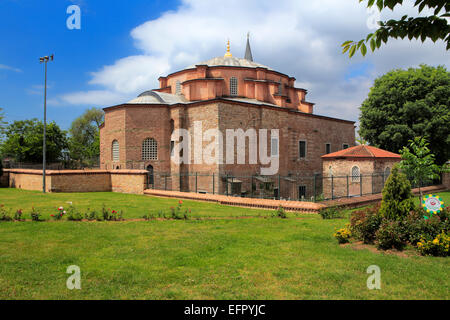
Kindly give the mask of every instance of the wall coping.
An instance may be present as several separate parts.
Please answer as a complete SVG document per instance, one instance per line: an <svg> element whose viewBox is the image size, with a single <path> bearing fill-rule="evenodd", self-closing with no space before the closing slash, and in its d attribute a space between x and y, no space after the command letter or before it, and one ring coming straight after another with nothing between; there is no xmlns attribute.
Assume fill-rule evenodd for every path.
<svg viewBox="0 0 450 320"><path fill-rule="evenodd" d="M128 175L132 174L137 175L144 175L149 172L145 170L129 170L125 169L123 170L46 170L46 176L69 175L82 175L105 174L121 174ZM30 169L5 169L2 171L10 173L21 174L41 175L43 174L42 170Z"/></svg>

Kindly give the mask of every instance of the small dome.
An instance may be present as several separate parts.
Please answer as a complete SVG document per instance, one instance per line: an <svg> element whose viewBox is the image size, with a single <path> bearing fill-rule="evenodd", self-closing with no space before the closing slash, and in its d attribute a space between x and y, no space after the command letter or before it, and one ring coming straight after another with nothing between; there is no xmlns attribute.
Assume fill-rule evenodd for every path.
<svg viewBox="0 0 450 320"><path fill-rule="evenodd" d="M242 67L255 68L259 67L268 69L269 70L274 70L264 65L247 60L247 59L231 57L217 57L212 59L205 61L197 63L186 68L189 69L195 68L196 65L206 65L210 67L217 66L229 66Z"/></svg>
<svg viewBox="0 0 450 320"><path fill-rule="evenodd" d="M185 103L187 100L181 95L177 95L166 93L149 90L142 93L136 98L128 102L128 104L169 104Z"/></svg>

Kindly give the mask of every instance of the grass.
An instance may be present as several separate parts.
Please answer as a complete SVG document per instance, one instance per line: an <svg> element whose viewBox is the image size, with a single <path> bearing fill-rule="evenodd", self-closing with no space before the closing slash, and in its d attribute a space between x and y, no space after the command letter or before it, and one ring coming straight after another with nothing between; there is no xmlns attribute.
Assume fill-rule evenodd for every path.
<svg viewBox="0 0 450 320"><path fill-rule="evenodd" d="M413 256L405 257L339 246L333 236L334 229L344 227L348 219L322 220L319 215L299 215L300 219L259 219L164 221L84 222L35 223L31 222L0 222L0 299L450 299L449 264L447 258ZM177 200L107 193L77 194L50 194L46 195L18 190L0 189L0 203L16 208L33 205L51 209L68 200L81 207L109 205L126 209L125 218L141 216L143 208L176 205ZM202 214L210 216L234 216L262 214L270 215L271 211L261 211L185 201L185 204ZM382 290L368 290L366 268L377 264L381 269ZM71 265L78 265L81 269L81 290L68 290L66 268ZM440 195L445 198L450 197L448 192Z"/></svg>
<svg viewBox="0 0 450 320"><path fill-rule="evenodd" d="M30 219L30 213L32 206L39 210L43 218L49 219L51 214L55 214L58 207L62 206L66 208L70 201L80 211L85 212L88 208L101 210L103 204L108 208L118 211L123 210L125 219L133 219L140 218L151 211L155 213L159 210L165 210L168 214L171 207L177 206L179 200L175 199L153 197L138 195L105 192L89 193L50 193L44 194L38 191L30 191L15 189L0 189L0 204L2 204L7 208L11 208L14 212L18 209L23 209L25 218ZM251 216L269 216L273 212L266 210L260 210L225 206L213 203L183 200L183 207L192 209L192 217L228 217Z"/></svg>

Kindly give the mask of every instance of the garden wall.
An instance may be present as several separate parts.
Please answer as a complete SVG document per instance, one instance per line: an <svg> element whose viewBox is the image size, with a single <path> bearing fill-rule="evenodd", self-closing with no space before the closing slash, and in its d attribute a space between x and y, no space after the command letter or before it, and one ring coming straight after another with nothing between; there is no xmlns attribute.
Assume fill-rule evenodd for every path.
<svg viewBox="0 0 450 320"><path fill-rule="evenodd" d="M442 185L443 185L448 189L450 190L450 172L444 172L442 175Z"/></svg>
<svg viewBox="0 0 450 320"><path fill-rule="evenodd" d="M148 171L140 170L63 170L59 171L55 170L48 170L46 173L46 192L105 192L114 191L112 192L143 194L145 187L145 178ZM29 190L42 190L42 170L14 169L4 169L5 173L9 175L8 187Z"/></svg>

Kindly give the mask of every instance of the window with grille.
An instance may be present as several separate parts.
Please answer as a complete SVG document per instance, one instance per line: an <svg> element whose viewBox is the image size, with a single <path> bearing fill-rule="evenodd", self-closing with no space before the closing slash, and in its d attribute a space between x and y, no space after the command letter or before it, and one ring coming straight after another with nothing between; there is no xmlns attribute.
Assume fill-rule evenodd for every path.
<svg viewBox="0 0 450 320"><path fill-rule="evenodd" d="M325 150L326 148L325 153L327 154L331 153L331 144L330 143L326 143L326 147Z"/></svg>
<svg viewBox="0 0 450 320"><path fill-rule="evenodd" d="M304 199L306 196L306 186L299 186L298 189L298 198L300 199Z"/></svg>
<svg viewBox="0 0 450 320"><path fill-rule="evenodd" d="M238 94L238 81L236 77L231 77L230 80L230 95L233 96L237 96Z"/></svg>
<svg viewBox="0 0 450 320"><path fill-rule="evenodd" d="M176 81L176 94L179 94L177 95L181 94L181 85L180 81Z"/></svg>
<svg viewBox="0 0 450 320"><path fill-rule="evenodd" d="M343 144L343 149L348 149L349 147L349 145L347 144Z"/></svg>
<svg viewBox="0 0 450 320"><path fill-rule="evenodd" d="M299 141L299 158L306 158L306 141Z"/></svg>
<svg viewBox="0 0 450 320"><path fill-rule="evenodd" d="M157 160L158 156L157 151L157 144L156 140L152 138L147 138L149 139L145 139L142 145L142 160Z"/></svg>
<svg viewBox="0 0 450 320"><path fill-rule="evenodd" d="M116 140L115 139L112 143L112 160L115 161L119 161L120 159L119 146L119 142Z"/></svg>
<svg viewBox="0 0 450 320"><path fill-rule="evenodd" d="M360 171L359 167L355 166L353 167L352 168L351 172L352 178L352 182L359 182L360 180Z"/></svg>

